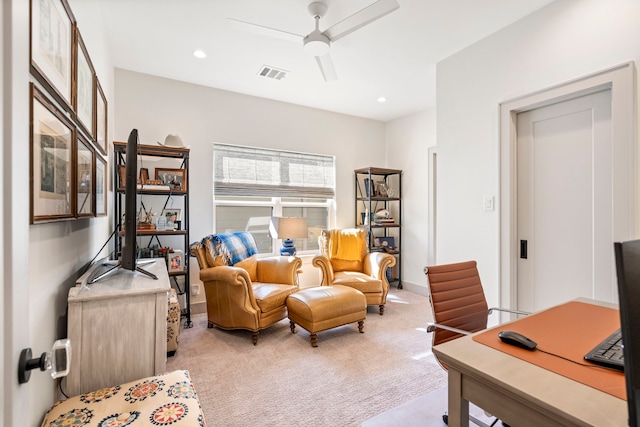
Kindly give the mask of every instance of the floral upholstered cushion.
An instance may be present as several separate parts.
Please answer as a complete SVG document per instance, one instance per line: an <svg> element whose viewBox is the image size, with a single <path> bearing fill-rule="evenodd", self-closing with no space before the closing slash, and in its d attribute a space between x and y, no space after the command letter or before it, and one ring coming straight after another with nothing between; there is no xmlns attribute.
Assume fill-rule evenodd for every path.
<svg viewBox="0 0 640 427"><path fill-rule="evenodd" d="M183 369L164 374L146 378L112 387L105 388L57 402L45 415L41 427L104 427L145 426L202 427L206 425L197 396L188 372Z"/></svg>

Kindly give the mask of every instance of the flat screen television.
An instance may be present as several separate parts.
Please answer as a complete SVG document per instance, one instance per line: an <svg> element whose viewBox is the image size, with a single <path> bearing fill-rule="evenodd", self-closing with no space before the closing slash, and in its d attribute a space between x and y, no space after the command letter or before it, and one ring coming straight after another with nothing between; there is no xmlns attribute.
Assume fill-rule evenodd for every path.
<svg viewBox="0 0 640 427"><path fill-rule="evenodd" d="M119 260L114 263L105 263L102 265L110 267L105 271L95 270L93 274L87 279L87 283L94 283L107 276L117 271L122 270L137 271L155 279L158 277L140 267L142 263L137 257L136 231L137 225L137 168L139 137L137 129L133 129L128 138L126 150L125 165L125 208L124 231L124 242ZM156 260L145 260L145 264Z"/></svg>

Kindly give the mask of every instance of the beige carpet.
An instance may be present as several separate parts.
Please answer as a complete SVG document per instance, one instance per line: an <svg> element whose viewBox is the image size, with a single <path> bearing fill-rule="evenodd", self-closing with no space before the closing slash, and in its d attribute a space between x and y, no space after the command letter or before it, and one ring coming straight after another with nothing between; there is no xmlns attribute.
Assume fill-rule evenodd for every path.
<svg viewBox="0 0 640 427"><path fill-rule="evenodd" d="M180 345L176 355L168 359L167 370L184 369L190 370L208 426L359 426L364 421L445 385L447 375L436 363L430 350L430 338L424 329L431 316L427 298L407 291L391 289L384 316L379 316L377 308L369 307L363 334L358 333L356 323L319 333L317 349L310 346L308 332L298 327L296 335L291 333L286 319L261 332L257 346L252 346L249 331L224 331L216 328L207 329L206 314L192 316L194 328L181 330Z"/></svg>

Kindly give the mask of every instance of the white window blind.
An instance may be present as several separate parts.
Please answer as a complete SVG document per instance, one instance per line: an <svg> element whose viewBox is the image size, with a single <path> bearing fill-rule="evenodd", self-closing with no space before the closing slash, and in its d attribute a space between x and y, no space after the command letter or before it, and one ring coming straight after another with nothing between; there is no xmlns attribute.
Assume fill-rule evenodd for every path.
<svg viewBox="0 0 640 427"><path fill-rule="evenodd" d="M310 154L222 144L214 144L214 191L216 195L225 196L283 197L314 198L334 198L335 160L333 156Z"/></svg>

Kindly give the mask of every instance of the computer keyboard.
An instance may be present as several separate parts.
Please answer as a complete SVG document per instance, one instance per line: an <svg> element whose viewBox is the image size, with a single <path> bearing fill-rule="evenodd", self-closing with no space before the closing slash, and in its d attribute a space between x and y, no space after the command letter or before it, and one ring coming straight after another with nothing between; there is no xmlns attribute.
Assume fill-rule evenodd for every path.
<svg viewBox="0 0 640 427"><path fill-rule="evenodd" d="M621 371L624 371L624 367L623 346L622 342L621 329L618 329L612 334L593 349L584 357L587 360L600 365L603 366Z"/></svg>

